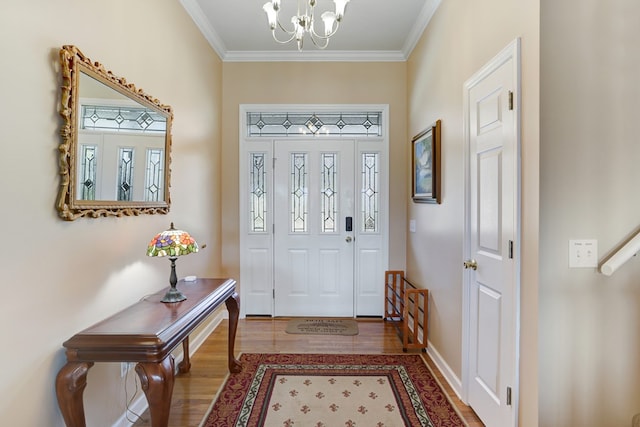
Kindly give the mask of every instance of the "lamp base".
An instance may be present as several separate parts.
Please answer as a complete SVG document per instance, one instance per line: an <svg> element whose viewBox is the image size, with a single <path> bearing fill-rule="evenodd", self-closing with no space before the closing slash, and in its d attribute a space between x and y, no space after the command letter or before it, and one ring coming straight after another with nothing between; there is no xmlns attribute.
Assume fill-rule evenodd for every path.
<svg viewBox="0 0 640 427"><path fill-rule="evenodd" d="M182 301L187 299L186 296L179 291L174 287L171 287L166 293L162 299L161 298L161 302L166 303L174 303Z"/></svg>
<svg viewBox="0 0 640 427"><path fill-rule="evenodd" d="M188 299L176 288L177 282L177 275L175 269L175 262L177 258L172 255L169 259L171 263L170 284L170 288L161 300L161 302L166 303L174 303L182 301Z"/></svg>

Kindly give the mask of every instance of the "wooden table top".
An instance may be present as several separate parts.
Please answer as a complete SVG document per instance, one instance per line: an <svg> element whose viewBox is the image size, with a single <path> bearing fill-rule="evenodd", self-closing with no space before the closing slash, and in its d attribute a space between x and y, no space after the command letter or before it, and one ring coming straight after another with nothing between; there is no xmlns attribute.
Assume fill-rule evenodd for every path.
<svg viewBox="0 0 640 427"><path fill-rule="evenodd" d="M230 297L235 294L235 279L215 279L199 278L193 282L178 281L177 287L188 299L175 303L162 303L161 300L168 288L146 297L129 307L98 323L78 333L63 343L66 351L68 361L113 362L160 362L179 344L209 315Z"/></svg>

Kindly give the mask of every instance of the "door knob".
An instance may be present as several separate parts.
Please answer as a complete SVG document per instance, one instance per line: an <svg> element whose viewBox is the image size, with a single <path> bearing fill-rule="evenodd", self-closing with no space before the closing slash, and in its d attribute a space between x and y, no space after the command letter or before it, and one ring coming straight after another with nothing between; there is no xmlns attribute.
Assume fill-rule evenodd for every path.
<svg viewBox="0 0 640 427"><path fill-rule="evenodd" d="M464 261L464 268L467 269L477 270L478 265L476 260L475 259L472 259Z"/></svg>
<svg viewBox="0 0 640 427"><path fill-rule="evenodd" d="M350 242L353 240L351 236L347 236L345 239L345 241L349 243Z"/></svg>

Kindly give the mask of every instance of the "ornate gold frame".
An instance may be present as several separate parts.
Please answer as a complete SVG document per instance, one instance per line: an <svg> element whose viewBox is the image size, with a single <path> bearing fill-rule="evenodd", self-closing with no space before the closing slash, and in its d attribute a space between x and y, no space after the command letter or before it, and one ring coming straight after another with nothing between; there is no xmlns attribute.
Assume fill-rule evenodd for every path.
<svg viewBox="0 0 640 427"><path fill-rule="evenodd" d="M170 197L171 129L173 114L171 107L162 103L122 77L117 77L98 62L93 62L76 47L72 45L65 45L59 50L62 80L59 112L64 122L60 130L62 141L59 146L59 163L60 183L57 206L60 217L70 221L82 217L89 217L93 218L113 216L136 216L142 214L168 214L170 207ZM92 200L77 200L75 185L77 166L78 122L79 88L80 72L84 73L123 95L146 107L150 108L165 116L167 121L164 161L164 194L163 201L154 202L138 201Z"/></svg>

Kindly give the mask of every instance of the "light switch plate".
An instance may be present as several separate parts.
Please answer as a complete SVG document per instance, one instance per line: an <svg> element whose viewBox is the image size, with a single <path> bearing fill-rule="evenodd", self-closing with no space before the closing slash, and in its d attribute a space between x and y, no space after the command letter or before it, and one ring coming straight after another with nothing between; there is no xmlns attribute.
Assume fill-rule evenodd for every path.
<svg viewBox="0 0 640 427"><path fill-rule="evenodd" d="M409 230L411 233L415 233L416 231L416 221L415 219L411 219L409 222Z"/></svg>
<svg viewBox="0 0 640 427"><path fill-rule="evenodd" d="M569 240L569 268L598 268L598 255L597 240L593 239L583 239L579 240Z"/></svg>

